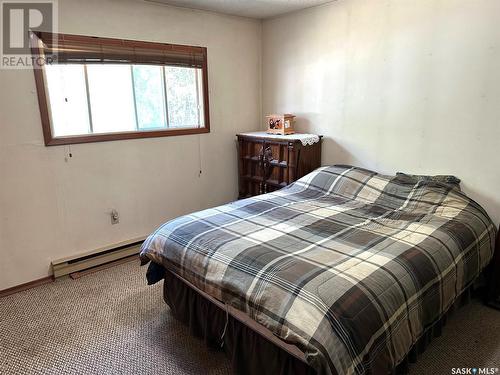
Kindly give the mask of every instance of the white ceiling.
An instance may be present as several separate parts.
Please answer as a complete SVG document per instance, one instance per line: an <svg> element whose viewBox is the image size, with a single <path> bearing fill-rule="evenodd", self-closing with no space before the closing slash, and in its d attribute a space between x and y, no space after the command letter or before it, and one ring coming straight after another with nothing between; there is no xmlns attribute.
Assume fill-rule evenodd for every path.
<svg viewBox="0 0 500 375"><path fill-rule="evenodd" d="M207 10L222 13L260 19L268 18L290 12L315 6L333 1L331 0L145 0L145 1L165 4L195 9Z"/></svg>

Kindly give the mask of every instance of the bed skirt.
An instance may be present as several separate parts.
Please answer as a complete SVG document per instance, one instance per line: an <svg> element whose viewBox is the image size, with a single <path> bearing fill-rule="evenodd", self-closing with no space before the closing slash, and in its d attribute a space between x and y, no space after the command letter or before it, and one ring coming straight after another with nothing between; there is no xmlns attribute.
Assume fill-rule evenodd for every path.
<svg viewBox="0 0 500 375"><path fill-rule="evenodd" d="M204 340L208 347L217 350L223 350L231 362L234 373L241 374L258 374L263 375L267 374L286 375L290 374L311 375L316 373L313 369L303 362L277 346L232 316L227 315L226 311L209 301L170 272L166 270L164 284L164 299L171 309L174 316L188 326L191 334Z"/></svg>
<svg viewBox="0 0 500 375"><path fill-rule="evenodd" d="M237 374L280 375L290 374L309 375L316 374L315 370L302 361L276 345L229 314L223 309L208 300L169 271L165 271L163 293L164 299L171 309L174 316L188 326L191 334L204 340L207 346L215 350L223 350L231 362L233 371ZM410 363L416 362L417 358L427 347L434 337L439 337L450 315L456 308L465 304L470 301L473 288L471 284L450 307L443 316L427 328L422 336L411 349L408 354L396 368L388 368L388 374L399 375L408 373Z"/></svg>

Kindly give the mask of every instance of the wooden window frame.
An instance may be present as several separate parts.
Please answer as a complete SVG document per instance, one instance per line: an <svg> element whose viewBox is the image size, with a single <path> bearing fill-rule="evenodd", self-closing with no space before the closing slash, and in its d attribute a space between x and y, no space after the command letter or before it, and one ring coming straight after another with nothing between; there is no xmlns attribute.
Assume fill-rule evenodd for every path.
<svg viewBox="0 0 500 375"><path fill-rule="evenodd" d="M76 41L95 49L97 44L107 46L116 51L122 48L126 52L121 52L120 59L129 51L140 49L158 53L162 51L180 51L185 54L196 53L202 56L201 68L202 78L202 89L204 126L196 128L174 128L158 130L148 130L76 135L55 137L52 130L47 88L44 70L44 64L34 63L33 67L41 118L41 122L45 145L50 146L111 141L148 138L186 135L210 133L208 77L207 48L203 47L130 40L66 34L56 34L44 33L45 38L49 37L56 41ZM42 41L43 33L31 33L32 41L31 48L33 61L47 61ZM148 64L164 66L176 64L161 63L154 58L149 62L146 57L142 57L136 64ZM129 55L131 62L127 63L132 65L137 57L133 52ZM106 60L105 52L101 57Z"/></svg>

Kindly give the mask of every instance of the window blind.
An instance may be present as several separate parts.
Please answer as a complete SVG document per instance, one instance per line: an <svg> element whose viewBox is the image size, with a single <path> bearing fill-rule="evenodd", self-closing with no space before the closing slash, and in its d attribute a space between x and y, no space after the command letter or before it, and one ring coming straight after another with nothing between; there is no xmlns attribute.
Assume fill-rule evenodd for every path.
<svg viewBox="0 0 500 375"><path fill-rule="evenodd" d="M202 68L206 62L206 48L202 47L172 44L168 44L96 37L61 34L54 34L45 32L32 33L32 45L37 49L39 54L46 57L55 56L55 63L73 64L91 64L95 63L102 64L141 64L164 65Z"/></svg>

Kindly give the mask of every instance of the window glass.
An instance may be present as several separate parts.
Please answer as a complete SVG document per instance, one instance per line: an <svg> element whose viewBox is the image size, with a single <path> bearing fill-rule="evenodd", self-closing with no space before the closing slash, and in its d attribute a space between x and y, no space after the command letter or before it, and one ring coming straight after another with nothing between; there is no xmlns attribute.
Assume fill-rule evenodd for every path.
<svg viewBox="0 0 500 375"><path fill-rule="evenodd" d="M162 66L140 65L133 65L133 71L134 87L137 116L138 129L142 130L166 128L166 116Z"/></svg>
<svg viewBox="0 0 500 375"><path fill-rule="evenodd" d="M45 67L52 131L55 137L78 135L185 128L197 128L204 127L202 76L202 69L181 67L146 65L118 64L58 64Z"/></svg>
<svg viewBox="0 0 500 375"><path fill-rule="evenodd" d="M136 130L136 124L133 91L132 86L132 73L130 65L108 65L88 64L87 69L93 133L104 133L130 131Z"/></svg>
<svg viewBox="0 0 500 375"><path fill-rule="evenodd" d="M196 68L172 67L165 67L167 94L168 121L169 127L177 128L178 127L199 127L199 118L197 76Z"/></svg>
<svg viewBox="0 0 500 375"><path fill-rule="evenodd" d="M45 69L52 122L52 129L54 136L58 137L79 134L86 134L90 133L90 128L84 69L83 65L47 65Z"/></svg>

